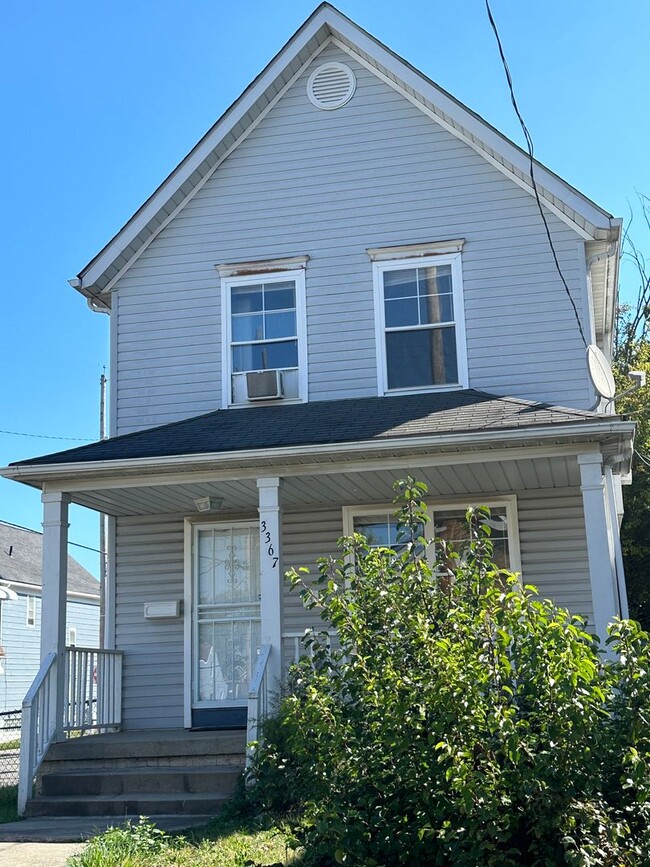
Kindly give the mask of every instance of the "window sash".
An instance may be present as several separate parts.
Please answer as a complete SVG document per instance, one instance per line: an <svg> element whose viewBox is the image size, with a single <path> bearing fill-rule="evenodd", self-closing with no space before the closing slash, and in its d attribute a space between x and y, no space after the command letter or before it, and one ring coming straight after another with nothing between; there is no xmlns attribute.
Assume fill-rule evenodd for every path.
<svg viewBox="0 0 650 867"><path fill-rule="evenodd" d="M372 263L375 294L375 321L379 394L393 394L451 390L468 387L466 346L460 251L446 254L408 259L386 259ZM439 310L431 312L420 306L412 308L413 323L409 324L387 314L387 305L404 301L413 305L427 304L428 297L439 299ZM418 362L411 370L408 351L399 348L399 342L389 347L388 334L412 333L427 344L414 354ZM412 271L401 283L399 271ZM439 316L441 321L421 322L424 317L435 319ZM392 275L393 285L386 286L387 275ZM437 269L437 273L427 274L427 269ZM432 337L426 338L422 332L429 332Z"/></svg>

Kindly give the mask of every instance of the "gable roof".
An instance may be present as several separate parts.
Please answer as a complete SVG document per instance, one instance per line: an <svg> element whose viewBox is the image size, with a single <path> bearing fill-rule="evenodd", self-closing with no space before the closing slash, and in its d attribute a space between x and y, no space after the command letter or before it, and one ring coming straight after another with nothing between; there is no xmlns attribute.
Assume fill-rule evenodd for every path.
<svg viewBox="0 0 650 867"><path fill-rule="evenodd" d="M93 309L110 309L110 290L140 254L213 174L225 158L264 117L317 53L333 42L340 46L446 129L465 142L520 186L532 193L528 154L485 121L328 3L322 3L257 77L117 234L70 283L87 298ZM535 162L535 173L538 190L543 203L587 241L614 242L608 255L617 254L621 223L542 165ZM610 311L597 325L598 332L609 331ZM614 266L607 278L615 286L616 270ZM614 292L604 288L601 294L613 300Z"/></svg>
<svg viewBox="0 0 650 867"><path fill-rule="evenodd" d="M19 527L8 522L0 521L0 580L19 585L30 585L36 590L42 587L42 534L36 531ZM99 583L87 570L71 557L68 557L68 578L67 587L69 595L80 594L93 596L99 603Z"/></svg>
<svg viewBox="0 0 650 867"><path fill-rule="evenodd" d="M279 406L256 406L234 410L218 410L192 418L116 437L64 451L11 464L2 474L21 478L20 468L38 471L39 467L82 464L90 462L132 461L160 458L203 455L220 455L278 448L297 448L392 441L399 446L399 440L421 436L440 437L470 433L492 434L574 426L577 434L591 422L617 423L621 430L629 423L587 410L577 410L508 397L498 397L478 390L468 389L449 392L325 401Z"/></svg>

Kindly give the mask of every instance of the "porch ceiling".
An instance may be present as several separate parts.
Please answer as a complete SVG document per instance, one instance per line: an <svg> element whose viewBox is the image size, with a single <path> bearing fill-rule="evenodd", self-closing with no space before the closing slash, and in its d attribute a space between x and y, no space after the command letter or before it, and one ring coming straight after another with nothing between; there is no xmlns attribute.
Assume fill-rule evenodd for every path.
<svg viewBox="0 0 650 867"><path fill-rule="evenodd" d="M282 501L285 508L291 508L390 501L393 496L392 486L394 481L409 474L426 483L432 497L448 497L468 494L493 493L580 485L579 472L575 455L522 457L469 463L460 455L455 462L440 466L419 465L416 458L405 458L401 466L394 462L387 468L372 467L367 470L339 470L283 476ZM198 481L133 485L71 492L72 502L115 516L158 514L198 515L194 499L210 496L224 500L219 514L257 511L258 493L255 477L238 480Z"/></svg>

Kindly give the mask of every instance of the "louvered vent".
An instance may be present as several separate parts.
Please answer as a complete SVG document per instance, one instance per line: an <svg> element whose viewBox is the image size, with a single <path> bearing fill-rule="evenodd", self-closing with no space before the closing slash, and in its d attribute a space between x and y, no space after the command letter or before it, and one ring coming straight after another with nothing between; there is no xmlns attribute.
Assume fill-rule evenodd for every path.
<svg viewBox="0 0 650 867"><path fill-rule="evenodd" d="M319 67L310 75L307 86L307 91L310 101L317 107L324 110L332 110L337 109L349 102L355 92L356 80L353 72L348 66L338 63L327 63Z"/></svg>

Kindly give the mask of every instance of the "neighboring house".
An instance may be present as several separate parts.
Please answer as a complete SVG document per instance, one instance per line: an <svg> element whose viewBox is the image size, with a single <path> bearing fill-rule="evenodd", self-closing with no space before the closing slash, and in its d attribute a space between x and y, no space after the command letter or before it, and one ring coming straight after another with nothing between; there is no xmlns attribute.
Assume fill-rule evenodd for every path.
<svg viewBox="0 0 650 867"><path fill-rule="evenodd" d="M7 587L13 594L0 594L0 701L0 711L20 710L23 699L40 666L41 606L41 586L43 534L0 520L0 591ZM99 610L100 594L98 581L72 557L68 557L68 570L65 644L83 647L96 647L99 639Z"/></svg>
<svg viewBox="0 0 650 867"><path fill-rule="evenodd" d="M584 615L601 635L612 616L627 613L618 528L622 513L621 483L629 469L633 429L597 393L587 367L587 343L611 357L622 224L539 163L535 169L539 196L571 299L558 275L532 188L528 156L496 130L328 4L323 3L109 244L71 282L94 310L111 314L111 439L11 465L2 474L43 489L50 619L44 631L44 648L60 655L66 638L57 619L69 501L110 515L106 642L123 659L119 721L125 732L222 727L245 723L247 693L260 646L271 647L266 672L271 683L294 657L297 638L314 620L282 580L284 567L307 565L336 548L337 538L355 528L368 531L374 541L391 541L392 480L410 473L428 484L432 521L447 535L462 533L460 518L469 503L493 508L499 557L543 594Z"/></svg>

